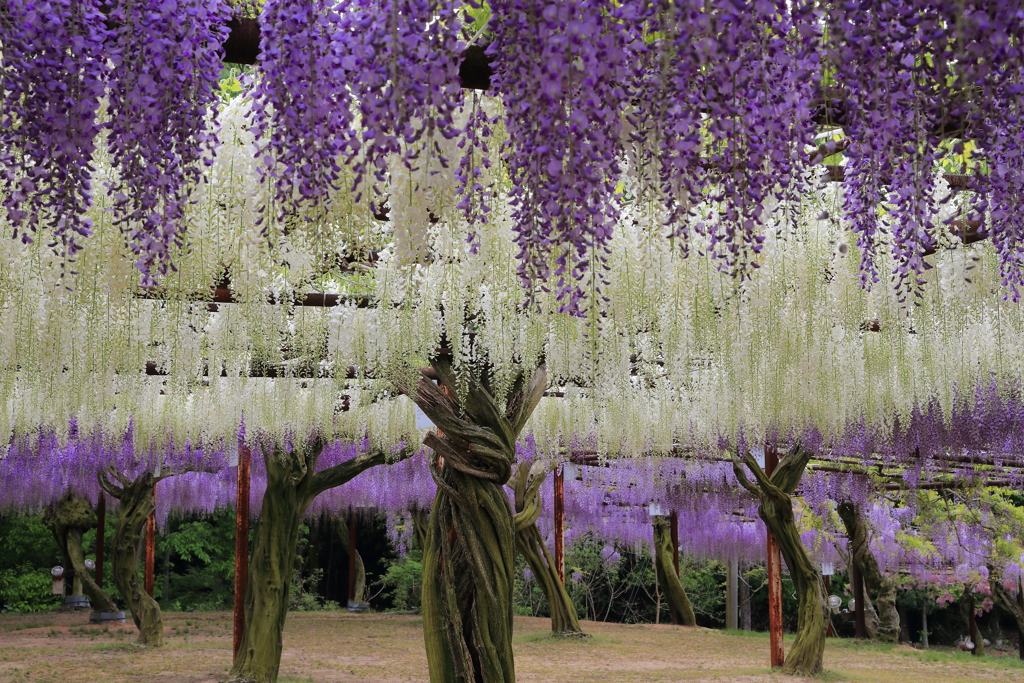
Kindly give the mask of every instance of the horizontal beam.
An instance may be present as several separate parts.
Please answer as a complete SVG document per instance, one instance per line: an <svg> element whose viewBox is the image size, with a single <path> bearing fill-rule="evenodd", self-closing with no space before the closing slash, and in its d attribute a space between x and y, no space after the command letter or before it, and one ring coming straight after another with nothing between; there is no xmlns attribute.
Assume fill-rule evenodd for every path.
<svg viewBox="0 0 1024 683"><path fill-rule="evenodd" d="M328 293L313 292L296 295L290 302L269 293L266 297L265 302L272 305L288 303L294 306L307 307L333 307L343 303L352 303L357 308L368 308L372 305L370 298L336 293ZM216 287L206 297L198 293L185 296L184 301L199 302L207 302L209 311L217 313L220 304L235 304L241 302L230 288ZM166 291L159 286L142 287L138 297L144 299L169 301Z"/></svg>

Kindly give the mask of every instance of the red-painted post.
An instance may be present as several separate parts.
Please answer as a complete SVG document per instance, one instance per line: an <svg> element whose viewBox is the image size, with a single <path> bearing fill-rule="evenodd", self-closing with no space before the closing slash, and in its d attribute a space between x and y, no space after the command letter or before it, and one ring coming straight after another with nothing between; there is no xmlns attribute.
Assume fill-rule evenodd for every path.
<svg viewBox="0 0 1024 683"><path fill-rule="evenodd" d="M777 543L769 530L767 536L767 567L770 645L771 668L781 668L784 663L781 576L781 556ZM778 453L774 446L765 446L765 473L769 478L778 464Z"/></svg>
<svg viewBox="0 0 1024 683"><path fill-rule="evenodd" d="M105 495L101 490L97 505L97 523L96 546L96 559L95 580L97 585L102 589L103 583L104 544L105 536Z"/></svg>
<svg viewBox="0 0 1024 683"><path fill-rule="evenodd" d="M554 508L555 564L559 579L564 586L565 582L564 549L564 491L563 466L559 463L554 472L553 482L554 492Z"/></svg>
<svg viewBox="0 0 1024 683"><path fill-rule="evenodd" d="M155 539L156 529L155 506L154 504L154 510L147 520L145 546L145 563L144 584L145 590L151 598L153 595L155 568ZM153 490L154 503L155 505L156 487L154 483Z"/></svg>
<svg viewBox="0 0 1024 683"><path fill-rule="evenodd" d="M236 477L236 527L233 626L233 657L237 657L241 643L245 620L244 604L247 582L249 534L250 472L251 453L247 445L240 441L238 449L238 463Z"/></svg>

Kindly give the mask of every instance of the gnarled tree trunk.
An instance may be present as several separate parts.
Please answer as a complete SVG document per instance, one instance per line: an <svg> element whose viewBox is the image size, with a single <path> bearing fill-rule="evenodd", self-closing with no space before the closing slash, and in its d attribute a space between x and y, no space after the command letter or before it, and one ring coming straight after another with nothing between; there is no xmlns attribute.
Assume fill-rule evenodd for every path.
<svg viewBox="0 0 1024 683"><path fill-rule="evenodd" d="M530 475L531 467L530 463L521 463L514 477L510 480L513 487L516 513L513 519L516 549L524 556L546 597L551 615L552 632L559 635L572 636L583 636L576 610L560 577L552 558L536 524L543 506L538 490L546 478L547 469L531 479Z"/></svg>
<svg viewBox="0 0 1024 683"><path fill-rule="evenodd" d="M117 612L116 605L106 592L96 584L85 565L82 537L86 530L96 527L97 517L92 507L85 499L77 497L68 491L61 499L44 510L43 515L43 522L51 530L64 558L65 566L70 567L71 571L65 570L65 575L72 573L73 595L85 594L89 599L95 612Z"/></svg>
<svg viewBox="0 0 1024 683"><path fill-rule="evenodd" d="M231 682L273 683L277 681L282 649L282 634L290 598L291 581L296 557L301 522L310 504L322 491L342 485L364 470L385 462L386 454L384 450L372 450L317 473L316 466L323 448L322 442L315 440L302 447L296 447L289 451L283 447L264 450L267 481L260 517L256 527L249 561L244 626L240 647L229 675ZM402 459L413 453L408 447L397 458Z"/></svg>
<svg viewBox="0 0 1024 683"><path fill-rule="evenodd" d="M669 520L665 516L654 516L653 526L654 556L658 583L664 596L671 606L675 608L676 617L680 625L689 626L696 626L695 614L679 578L675 567Z"/></svg>
<svg viewBox="0 0 1024 683"><path fill-rule="evenodd" d="M162 615L159 605L144 589L140 581L136 565L139 549L144 541L144 533L146 522L155 509L154 486L156 482L171 475L157 476L150 473L145 473L132 480L111 469L106 474L100 473L99 482L106 492L120 501L118 522L113 536L112 551L113 579L125 602L139 631L137 643L141 645L159 646L163 644ZM121 486L114 485L111 478L115 479Z"/></svg>
<svg viewBox="0 0 1024 683"><path fill-rule="evenodd" d="M824 602L820 575L802 543L796 524L790 495L796 488L811 454L797 444L780 463L769 478L748 452L742 463L735 453L732 457L734 472L741 485L760 500L759 514L776 540L790 572L798 598L798 623L796 637L783 665L783 673L798 675L809 675L821 673L826 633L826 607ZM743 470L743 463L755 477L757 485L751 484Z"/></svg>
<svg viewBox="0 0 1024 683"><path fill-rule="evenodd" d="M970 653L975 656L985 656L985 650L984 640L977 627L975 613L975 601L973 593L973 588L969 585L965 585L964 591L961 595L959 602L959 607L969 636L974 646Z"/></svg>
<svg viewBox="0 0 1024 683"><path fill-rule="evenodd" d="M411 516L416 547L422 551L425 550L429 533L429 515L427 511L417 509L412 511Z"/></svg>
<svg viewBox="0 0 1024 683"><path fill-rule="evenodd" d="M515 680L512 644L514 553L513 513L503 486L509 479L515 456L515 440L542 396L548 382L542 365L528 382L522 374L516 379L505 409L500 406L486 378L470 378L462 407L452 397L459 387L449 358L441 355L430 362L447 392L427 379L400 387L440 429L427 434L423 442L436 452L429 464L437 489L430 517L430 529L423 560L423 602L424 634L431 683L511 683Z"/></svg>
<svg viewBox="0 0 1024 683"><path fill-rule="evenodd" d="M989 577L989 586L993 601L996 605L1009 614L1011 614L1016 622L1019 636L1024 636L1024 609L1020 606L1015 598L1005 586L1003 585L1001 575L992 565L988 565Z"/></svg>
<svg viewBox="0 0 1024 683"><path fill-rule="evenodd" d="M856 562L865 583L865 610L869 607L870 596L866 586L870 585L876 589L875 605L877 609L874 619L866 620L872 622L868 628L870 637L881 641L895 643L899 641L900 629L900 619L896 604L896 595L895 582L881 571L877 561L870 548L870 532L869 527L860 510L855 504L848 502L838 504L837 511L845 526L850 543L851 561ZM865 617L871 617L870 611Z"/></svg>

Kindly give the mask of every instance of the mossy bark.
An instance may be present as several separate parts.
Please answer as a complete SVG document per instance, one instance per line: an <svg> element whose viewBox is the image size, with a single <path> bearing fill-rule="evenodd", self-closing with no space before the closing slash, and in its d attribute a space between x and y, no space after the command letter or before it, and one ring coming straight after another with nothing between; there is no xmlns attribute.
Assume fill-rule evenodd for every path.
<svg viewBox="0 0 1024 683"><path fill-rule="evenodd" d="M531 464L522 462L510 482L514 491L515 509L516 513L513 518L515 547L527 562L546 597L551 615L551 627L554 634L569 636L583 636L575 608L536 524L542 509L542 503L539 490L547 475L548 469L531 478Z"/></svg>
<svg viewBox="0 0 1024 683"><path fill-rule="evenodd" d="M290 598L291 581L295 563L301 522L310 504L322 491L342 485L364 470L385 462L385 450L372 450L330 468L316 472L316 466L324 445L316 440L289 451L282 447L264 450L264 458L267 480L260 517L255 529L248 567L248 583L245 596L245 617L241 643L229 675L231 682L273 683L277 681L282 650L282 634ZM398 457L408 457L413 451L407 448Z"/></svg>
<svg viewBox="0 0 1024 683"><path fill-rule="evenodd" d="M70 568L70 573L66 568L65 575L71 573L77 595L85 594L89 599L94 611L105 612L114 612L118 610L110 596L97 585L85 565L82 537L87 530L95 527L97 522L96 514L89 502L68 492L58 501L43 511L43 522L51 530L64 558L65 566Z"/></svg>
<svg viewBox="0 0 1024 683"><path fill-rule="evenodd" d="M663 516L655 516L653 524L654 557L658 583L664 596L670 605L675 608L675 612L679 625L690 626L696 626L695 614L675 568L669 520Z"/></svg>
<svg viewBox="0 0 1024 683"><path fill-rule="evenodd" d="M516 438L546 389L546 371L542 365L528 381L522 374L515 381L506 406L502 409L486 377L467 379L462 406L455 399L459 386L448 357L442 356L430 361L444 389L425 379L399 386L426 414L440 430L428 433L423 442L436 452L429 464L437 486L423 561L423 603L424 635L431 683L511 683L515 680L512 640L514 561L515 546L512 508L502 487L511 475Z"/></svg>
<svg viewBox="0 0 1024 683"><path fill-rule="evenodd" d="M881 571L876 558L870 548L870 529L860 509L853 503L845 502L838 505L837 511L844 524L850 544L851 561L856 562L865 583L865 610L869 607L870 596L867 588L868 584L876 590L875 605L877 611L873 618L868 613L869 636L883 642L898 643L900 633L900 619L896 604L896 593L895 582Z"/></svg>
<svg viewBox="0 0 1024 683"><path fill-rule="evenodd" d="M416 545L421 551L425 550L429 533L429 515L425 510L413 510L411 514Z"/></svg>
<svg viewBox="0 0 1024 683"><path fill-rule="evenodd" d="M783 459L769 478L748 452L743 462L733 453L733 467L738 481L760 501L759 514L774 537L785 560L798 597L797 633L783 666L783 672L792 675L812 675L822 672L827 620L821 580L818 570L803 545L795 521L791 497L812 454L797 444ZM755 477L756 486L749 481L743 469L744 464Z"/></svg>
<svg viewBox="0 0 1024 683"><path fill-rule="evenodd" d="M146 522L155 509L154 484L162 478L147 472L132 481L110 469L107 474L101 473L98 480L107 493L119 500L119 517L112 541L112 553L113 579L126 604L139 631L137 643L141 645L158 646L163 645L162 614L159 605L144 589L137 570L137 558L143 542ZM111 477L119 482L120 486L113 483Z"/></svg>

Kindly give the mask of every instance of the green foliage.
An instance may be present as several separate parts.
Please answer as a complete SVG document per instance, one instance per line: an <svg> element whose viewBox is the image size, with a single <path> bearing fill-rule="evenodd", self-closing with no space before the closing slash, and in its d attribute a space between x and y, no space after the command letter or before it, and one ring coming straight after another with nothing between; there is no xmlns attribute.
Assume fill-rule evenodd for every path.
<svg viewBox="0 0 1024 683"><path fill-rule="evenodd" d="M0 518L0 611L38 612L59 606L61 597L51 595L51 579L49 571L54 565L61 564L62 560L52 534L42 522L38 514L26 515L14 515Z"/></svg>
<svg viewBox="0 0 1024 683"><path fill-rule="evenodd" d="M164 533L157 533L157 579L154 591L165 610L190 611L223 609L233 603L234 549L235 518L233 510L223 509L209 515L187 518L171 518ZM160 575L165 575L169 588L165 595ZM169 564L163 564L166 557Z"/></svg>
<svg viewBox="0 0 1024 683"><path fill-rule="evenodd" d="M34 612L48 611L60 605L61 596L51 595L51 577L47 571L26 563L17 568L0 568L0 607L1 611Z"/></svg>
<svg viewBox="0 0 1024 683"><path fill-rule="evenodd" d="M53 566L61 563L60 554L51 532L43 523L39 514L0 516L0 570L20 567L27 564L33 567L49 569Z"/></svg>
<svg viewBox="0 0 1024 683"><path fill-rule="evenodd" d="M414 549L407 552L405 556L388 562L386 573L374 584L381 586L383 590L382 596L390 599L396 611L414 611L419 612L421 608L422 562L422 550Z"/></svg>
<svg viewBox="0 0 1024 683"><path fill-rule="evenodd" d="M720 562L690 558L680 556L680 569L681 581L690 601L700 626L719 628L724 627L725 619L725 599L726 569Z"/></svg>
<svg viewBox="0 0 1024 683"><path fill-rule="evenodd" d="M318 568L311 571L307 576L303 578L301 570L297 569L293 572L293 577L291 585L291 599L288 610L302 612L325 611L339 610L341 606L335 601L325 599L315 592L316 587L323 579L323 570Z"/></svg>

